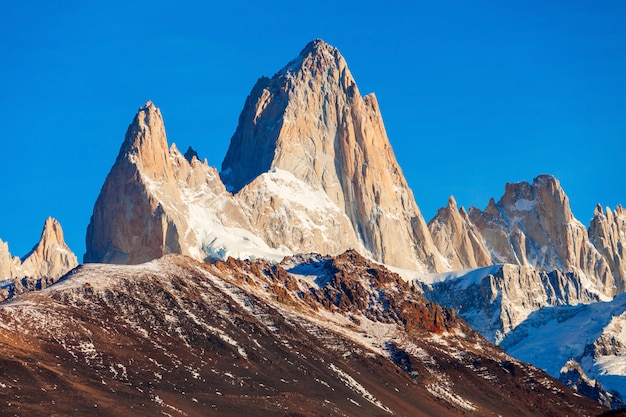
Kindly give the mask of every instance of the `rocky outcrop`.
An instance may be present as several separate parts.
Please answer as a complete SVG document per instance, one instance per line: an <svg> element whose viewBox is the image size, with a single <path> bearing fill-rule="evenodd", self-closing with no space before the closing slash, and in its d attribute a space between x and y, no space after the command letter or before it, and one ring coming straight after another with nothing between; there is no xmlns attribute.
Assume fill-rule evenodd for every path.
<svg viewBox="0 0 626 417"><path fill-rule="evenodd" d="M20 259L20 258L11 255L7 243L0 241L0 279L26 278L30 279L47 278L51 279L55 281L70 270L79 264L75 255L65 243L62 229L60 224L55 218L48 218L45 222L40 239L30 252Z"/></svg>
<svg viewBox="0 0 626 417"><path fill-rule="evenodd" d="M498 263L525 266L541 271L559 271L564 274L571 273L580 281L576 286L588 288L602 299L611 299L619 290L621 280L619 276L621 258L619 254L622 246L619 232L624 225L611 214L609 219L598 213L590 230L594 234L591 239L584 225L574 217L569 205L569 200L557 179L549 175L540 175L531 182L510 183L506 185L504 194L498 202L491 198L484 212L472 206L468 216L463 209L458 210L453 198L429 223L429 228L438 249L455 269L468 269ZM608 264L605 258L609 256L614 260Z"/></svg>
<svg viewBox="0 0 626 417"><path fill-rule="evenodd" d="M504 264L475 269L438 282L423 285L424 293L428 299L453 309L475 329L488 339L499 344L507 334L528 318L531 313L547 306L572 305L597 301L601 298L597 293L589 289L585 281L573 273L566 273L556 270L549 272L541 271L527 265L518 265Z"/></svg>
<svg viewBox="0 0 626 417"><path fill-rule="evenodd" d="M622 206L618 205L613 211L607 207L605 213L600 204L596 208L588 230L589 237L592 243L603 256L606 261L615 280L616 289L618 293L622 293L626 291L626 212Z"/></svg>
<svg viewBox="0 0 626 417"><path fill-rule="evenodd" d="M13 256L11 254L7 242L0 241L0 279L12 278L20 275L19 271L21 264L19 257Z"/></svg>
<svg viewBox="0 0 626 417"><path fill-rule="evenodd" d="M160 111L149 101L139 111L129 127L115 164L108 175L96 202L91 220L87 230L85 262L130 263L138 263L159 257L167 253L186 253L180 243L181 234L178 230L184 230L184 218L174 219L163 210L163 203L149 190L152 184L158 184L167 194L167 200L175 200L174 205L180 201L171 163L163 121Z"/></svg>
<svg viewBox="0 0 626 417"><path fill-rule="evenodd" d="M463 207L459 210L455 199L451 196L446 207L439 209L435 217L427 224L434 243L438 250L446 259L451 269L456 270L475 268L491 265L492 261L489 251L479 232L471 221L468 214Z"/></svg>
<svg viewBox="0 0 626 417"><path fill-rule="evenodd" d="M17 294L43 288L55 282L69 271L78 265L77 258L64 241L62 228L58 221L49 217L45 222L40 239L30 252L21 259L10 255L7 243L0 241L0 302L11 298Z"/></svg>
<svg viewBox="0 0 626 417"><path fill-rule="evenodd" d="M377 260L391 265L422 270L440 270L444 267L396 159L386 134L376 98L372 94L362 97L344 59L337 49L318 39L306 46L299 56L271 78L260 78L247 99L229 149L222 165L222 179L236 193L263 173L275 169L289 172L313 190L322 190L350 221L351 227L338 233L349 244L362 246Z"/></svg>
<svg viewBox="0 0 626 417"><path fill-rule="evenodd" d="M571 358L563 367L560 372L559 380L582 395L593 399L607 407L614 408L619 408L625 406L619 397L612 393L607 392L597 380L589 378L579 364Z"/></svg>
<svg viewBox="0 0 626 417"><path fill-rule="evenodd" d="M60 224L55 218L48 218L45 222L41 237L39 241L34 247L23 259L21 268L23 277L36 278L46 277L56 280L78 265L77 257L70 249L65 242L62 229Z"/></svg>
<svg viewBox="0 0 626 417"><path fill-rule="evenodd" d="M281 258L286 254L320 248L332 253L348 245L357 246L358 241L349 238L350 222L322 192L315 190L285 171L276 170L262 175L234 196L226 190L216 169L199 160L196 152L190 149L183 156L173 144L169 150L161 112L149 101L138 113L129 128L117 159L107 178L96 203L87 234L87 251L84 262L138 264L171 253L185 254L200 260L224 258L228 256Z"/></svg>
<svg viewBox="0 0 626 417"><path fill-rule="evenodd" d="M621 222L611 212L606 216L598 210L590 228L591 240L585 228L572 214L567 197L556 178L542 174L531 183L523 182L506 185L505 193L497 203L492 198L484 211L472 207L468 217L463 209L458 210L452 197L445 209L441 209L429 225L434 241L452 265L459 265L458 269L472 269L483 265L503 263L495 273L493 267L458 274L452 279L446 279L428 286L425 291L432 300L456 309L459 314L488 338L498 343L533 312L547 306L571 305L611 300L616 294L616 283L609 265L619 271L618 263L609 264L592 243L604 249L604 253L618 254L611 259L619 260Z"/></svg>

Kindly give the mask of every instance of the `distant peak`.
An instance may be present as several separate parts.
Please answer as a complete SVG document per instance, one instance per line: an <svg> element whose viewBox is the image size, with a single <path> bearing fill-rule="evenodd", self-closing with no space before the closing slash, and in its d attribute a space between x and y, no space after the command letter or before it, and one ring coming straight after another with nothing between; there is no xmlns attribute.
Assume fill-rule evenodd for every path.
<svg viewBox="0 0 626 417"><path fill-rule="evenodd" d="M44 227L42 233L41 240L44 241L44 240L48 241L52 238L53 241L60 242L64 242L63 232L60 224L57 220L52 217L48 217L45 222Z"/></svg>
<svg viewBox="0 0 626 417"><path fill-rule="evenodd" d="M598 202L594 211L594 217L601 216L605 215L604 214L602 205L599 203Z"/></svg>
<svg viewBox="0 0 626 417"><path fill-rule="evenodd" d="M457 203L454 197L454 196L451 195L448 200L447 206L452 209L455 209L455 211L457 207Z"/></svg>
<svg viewBox="0 0 626 417"><path fill-rule="evenodd" d="M28 258L35 252L42 253L51 247L59 245L65 246L64 235L60 223L55 219L51 217L48 217L45 222L40 238L38 242L31 251L21 258L22 262Z"/></svg>
<svg viewBox="0 0 626 417"><path fill-rule="evenodd" d="M144 105L144 106L139 109L142 110L149 109L153 108L156 109L156 107L152 101L148 99Z"/></svg>

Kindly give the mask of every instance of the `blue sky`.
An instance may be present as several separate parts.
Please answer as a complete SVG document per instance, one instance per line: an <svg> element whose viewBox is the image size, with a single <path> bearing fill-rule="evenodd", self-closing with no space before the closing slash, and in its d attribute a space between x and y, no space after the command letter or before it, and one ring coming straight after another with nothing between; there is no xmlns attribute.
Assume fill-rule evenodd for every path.
<svg viewBox="0 0 626 417"><path fill-rule="evenodd" d="M374 2L366 1L266 2L233 0L224 3L141 1L127 2L4 2L0 8L0 44L2 48L0 111L2 201L0 205L0 239L8 241L12 254L22 256L36 243L46 216L57 217L63 226L68 244L82 259L85 232L94 203L137 109L150 98L162 110L169 140L183 150L191 144L212 165L220 167L246 97L259 76L271 76L295 56L310 41L319 37L341 50L363 94L376 92L392 147L427 221L454 195L459 205L485 208L490 197L500 198L506 182L530 181L540 173L554 174L562 183L577 218L587 225L597 203L612 207L626 202L623 162L626 149L626 3L622 1L500 1Z"/></svg>

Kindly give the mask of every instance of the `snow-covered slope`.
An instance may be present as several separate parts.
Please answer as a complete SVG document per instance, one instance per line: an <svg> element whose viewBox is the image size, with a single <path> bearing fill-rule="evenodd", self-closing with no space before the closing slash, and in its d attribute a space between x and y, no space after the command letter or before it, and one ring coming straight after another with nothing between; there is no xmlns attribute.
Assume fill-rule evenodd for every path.
<svg viewBox="0 0 626 417"><path fill-rule="evenodd" d="M601 382L605 389L618 392L626 400L626 294L622 294L610 302L600 302L587 305L548 307L534 313L521 325L507 335L500 345L510 354L517 358L534 364L556 377L568 360L572 359L579 363L587 376Z"/></svg>
<svg viewBox="0 0 626 417"><path fill-rule="evenodd" d="M546 306L572 305L610 299L575 274L556 271L548 273L536 270L529 266L501 264L476 269L437 274L426 274L416 277L421 283L426 297L445 306L452 308L474 328L491 341L498 343L510 332L523 322L534 312Z"/></svg>

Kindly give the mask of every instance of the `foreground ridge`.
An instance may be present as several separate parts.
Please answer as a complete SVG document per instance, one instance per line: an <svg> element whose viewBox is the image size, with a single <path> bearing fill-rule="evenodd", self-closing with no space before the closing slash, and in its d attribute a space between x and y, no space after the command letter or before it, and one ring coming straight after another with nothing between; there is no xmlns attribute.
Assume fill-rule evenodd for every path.
<svg viewBox="0 0 626 417"><path fill-rule="evenodd" d="M14 301L0 305L0 360L2 364L0 403L5 411L33 415L76 415L97 412L101 416L131 414L244 415L359 416L398 415L402 416L505 415L597 415L605 408L577 395L538 369L511 358L473 331L452 312L424 299L418 289L382 267L350 251L334 258L313 254L291 257L280 263L230 259L206 265L180 255L171 255L137 266L90 264L78 267L58 283L42 291L22 295Z"/></svg>

